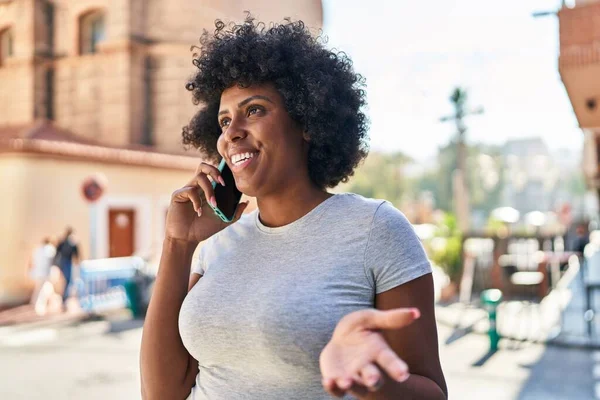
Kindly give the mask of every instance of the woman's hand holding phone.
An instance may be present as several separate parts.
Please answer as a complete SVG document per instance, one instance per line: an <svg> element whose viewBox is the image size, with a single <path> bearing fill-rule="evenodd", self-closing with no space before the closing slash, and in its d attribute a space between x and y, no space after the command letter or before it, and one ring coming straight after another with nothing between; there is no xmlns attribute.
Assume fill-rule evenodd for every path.
<svg viewBox="0 0 600 400"><path fill-rule="evenodd" d="M167 215L165 237L172 240L181 240L196 244L207 239L229 225L215 215L208 202L216 203L214 192L209 176L218 184L224 184L220 171L215 166L202 162L196 170L195 176L184 186L173 193ZM249 202L241 202L236 210L234 220L238 221Z"/></svg>

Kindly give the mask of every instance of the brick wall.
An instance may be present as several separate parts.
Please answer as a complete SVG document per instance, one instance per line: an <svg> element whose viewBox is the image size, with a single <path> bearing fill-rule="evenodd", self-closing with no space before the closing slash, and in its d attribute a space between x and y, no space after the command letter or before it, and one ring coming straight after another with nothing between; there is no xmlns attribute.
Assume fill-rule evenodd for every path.
<svg viewBox="0 0 600 400"><path fill-rule="evenodd" d="M600 40L600 2L596 2L588 5L570 9L566 8L561 9L559 13L560 31L560 39L561 51L567 46L589 45Z"/></svg>
<svg viewBox="0 0 600 400"><path fill-rule="evenodd" d="M54 63L55 71L55 120L62 126L75 132L80 135L113 145L126 145L131 142L131 71L132 67L131 46L128 39L129 21L129 0L62 0L57 2L55 21L56 31L55 46L56 52L59 56ZM102 10L105 14L105 26L106 40L98 46L98 53L79 55L79 18L92 10Z"/></svg>
<svg viewBox="0 0 600 400"><path fill-rule="evenodd" d="M600 100L600 49L600 1L584 5L579 2L576 8L563 8L559 11L560 41L559 71L581 128L600 127L600 113L596 105Z"/></svg>
<svg viewBox="0 0 600 400"><path fill-rule="evenodd" d="M181 129L189 120L194 113L195 107L191 101L191 96L185 88L185 84L193 69L189 48L162 46L152 50L150 75L151 79L151 109L150 114L154 133L155 143L158 147L173 151L182 149L181 140Z"/></svg>
<svg viewBox="0 0 600 400"><path fill-rule="evenodd" d="M109 48L122 42L128 39L129 35L130 17L130 0L56 0L56 11L55 24L56 28L55 49L58 54L71 57L78 55L78 20L81 15L93 10L104 10L106 17L106 44Z"/></svg>
<svg viewBox="0 0 600 400"><path fill-rule="evenodd" d="M0 95L0 124L17 124L29 122L33 119L34 101L33 37L33 12L34 0L21 0L0 4L0 32L8 28L12 29L14 56L6 60L4 65L0 66L0 80L1 84Z"/></svg>
<svg viewBox="0 0 600 400"><path fill-rule="evenodd" d="M575 0L575 6L577 7L594 3L598 3L600 0Z"/></svg>
<svg viewBox="0 0 600 400"><path fill-rule="evenodd" d="M122 51L108 54L92 54L60 59L55 62L55 97L56 121L62 126L74 131L80 135L113 145L125 145L129 143L130 127L130 81L131 59L129 52Z"/></svg>

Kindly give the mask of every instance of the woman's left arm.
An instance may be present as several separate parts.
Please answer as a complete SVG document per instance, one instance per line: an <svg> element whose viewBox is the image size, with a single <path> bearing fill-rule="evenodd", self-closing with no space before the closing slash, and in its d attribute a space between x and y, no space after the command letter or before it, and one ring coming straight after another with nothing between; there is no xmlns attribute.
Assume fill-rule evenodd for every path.
<svg viewBox="0 0 600 400"><path fill-rule="evenodd" d="M366 309L353 312L343 317L336 326L331 339L321 353L320 364L324 389L335 396L341 397L346 393L350 393L362 400L412 399L417 400L447 400L447 389L439 359L437 333L434 312L432 275L429 273L406 283L376 295L376 309Z"/></svg>
<svg viewBox="0 0 600 400"><path fill-rule="evenodd" d="M420 309L421 316L411 324L399 330L386 330L382 332L389 346L409 366L410 376L406 381L400 383L386 376L383 386L377 392L369 392L359 397L366 400L393 399L443 400L447 399L447 387L440 363L438 345L438 341L435 317L433 279L430 273L382 293L376 295L375 305L378 310L387 310L410 307Z"/></svg>
<svg viewBox="0 0 600 400"><path fill-rule="evenodd" d="M433 278L425 250L410 223L402 213L387 202L382 202L374 214L365 250L364 266L367 279L373 288L375 299L373 308L355 311L345 316L338 322L330 340L321 353L320 364L324 388L330 393L341 397L347 391L364 400L382 399L446 400L447 389L440 363L435 316Z"/></svg>

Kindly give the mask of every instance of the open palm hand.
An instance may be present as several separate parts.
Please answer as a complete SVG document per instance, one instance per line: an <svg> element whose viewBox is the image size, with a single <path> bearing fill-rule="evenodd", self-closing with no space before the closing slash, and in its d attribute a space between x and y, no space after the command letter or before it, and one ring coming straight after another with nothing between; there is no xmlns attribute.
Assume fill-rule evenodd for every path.
<svg viewBox="0 0 600 400"><path fill-rule="evenodd" d="M392 329L399 329L410 324L421 315L417 309L408 308L385 311L381 311L373 309L356 311L347 315L339 321L330 341L323 350L320 357L320 366L325 390L336 396L343 396L347 391L360 396L367 391L376 391L383 383L382 369L391 378L401 382L407 380L409 375L408 367L388 345L380 331Z"/></svg>

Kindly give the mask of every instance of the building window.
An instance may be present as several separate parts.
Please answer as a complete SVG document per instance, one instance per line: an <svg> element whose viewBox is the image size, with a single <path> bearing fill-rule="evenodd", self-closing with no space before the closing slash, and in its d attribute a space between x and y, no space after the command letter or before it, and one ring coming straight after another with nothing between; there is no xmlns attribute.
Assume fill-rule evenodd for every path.
<svg viewBox="0 0 600 400"><path fill-rule="evenodd" d="M14 50L13 46L14 39L12 29L8 28L0 32L0 65L3 65L6 60L14 55Z"/></svg>
<svg viewBox="0 0 600 400"><path fill-rule="evenodd" d="M50 2L46 3L44 12L46 25L47 29L47 36L48 50L51 55L54 51L54 4Z"/></svg>
<svg viewBox="0 0 600 400"><path fill-rule="evenodd" d="M80 33L79 37L80 43L80 54L89 54L96 53L98 44L105 40L105 20L104 13L100 11L93 11L82 16L79 23Z"/></svg>
<svg viewBox="0 0 600 400"><path fill-rule="evenodd" d="M45 93L46 107L46 118L49 120L54 120L54 70L50 68L46 71L45 80L46 80L45 85L46 95Z"/></svg>

